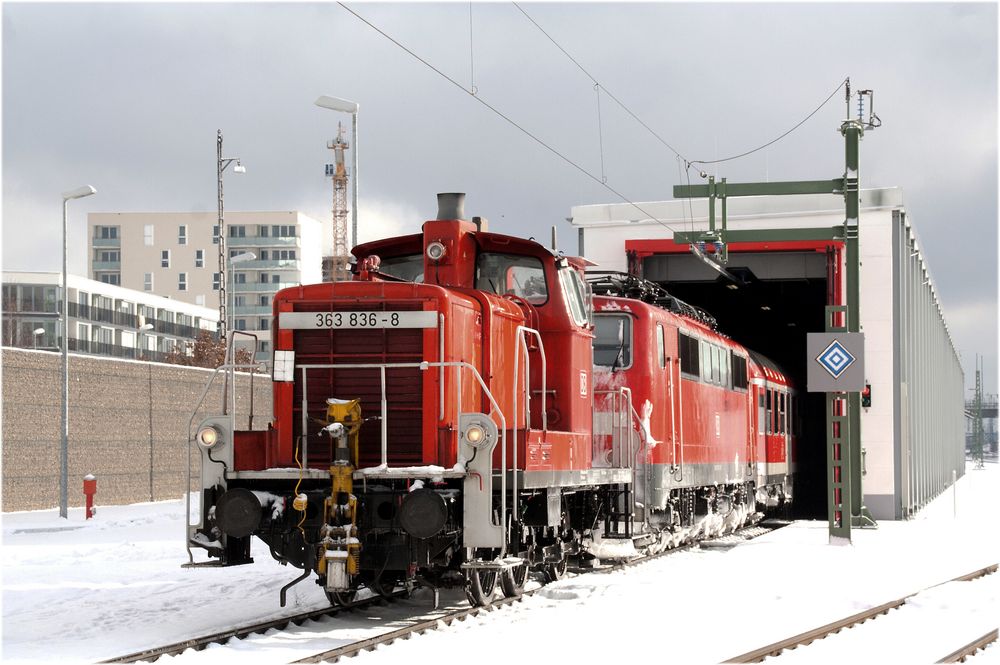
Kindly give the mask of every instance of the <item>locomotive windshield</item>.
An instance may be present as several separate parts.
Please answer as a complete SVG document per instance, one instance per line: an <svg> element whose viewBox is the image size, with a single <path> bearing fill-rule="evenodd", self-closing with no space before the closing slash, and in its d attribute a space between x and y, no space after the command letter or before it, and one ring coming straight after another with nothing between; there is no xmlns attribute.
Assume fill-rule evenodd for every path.
<svg viewBox="0 0 1000 665"><path fill-rule="evenodd" d="M495 253L481 253L477 259L475 288L500 295L511 294L522 298L533 305L543 305L549 300L543 265L539 259L534 257Z"/></svg>
<svg viewBox="0 0 1000 665"><path fill-rule="evenodd" d="M423 254L408 255L388 258L383 258L380 263L379 272L408 281L415 282L424 282L424 259Z"/></svg>
<svg viewBox="0 0 1000 665"><path fill-rule="evenodd" d="M593 361L595 365L620 369L631 367L631 348L632 326L630 316L622 314L596 314L594 320Z"/></svg>

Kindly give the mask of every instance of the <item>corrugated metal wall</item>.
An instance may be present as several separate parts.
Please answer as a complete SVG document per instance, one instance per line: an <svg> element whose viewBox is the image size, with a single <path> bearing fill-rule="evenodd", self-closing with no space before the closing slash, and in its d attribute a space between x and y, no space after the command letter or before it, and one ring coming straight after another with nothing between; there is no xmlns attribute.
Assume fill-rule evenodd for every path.
<svg viewBox="0 0 1000 665"><path fill-rule="evenodd" d="M965 467L964 436L964 375L915 235L902 210L893 211L893 270L895 399L896 505L898 518L909 517L950 485L954 473L961 478Z"/></svg>

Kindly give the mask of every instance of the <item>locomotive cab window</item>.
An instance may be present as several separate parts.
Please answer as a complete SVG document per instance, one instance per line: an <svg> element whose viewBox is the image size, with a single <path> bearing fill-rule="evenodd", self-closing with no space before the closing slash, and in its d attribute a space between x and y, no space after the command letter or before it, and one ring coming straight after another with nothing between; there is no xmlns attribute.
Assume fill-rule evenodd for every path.
<svg viewBox="0 0 1000 665"><path fill-rule="evenodd" d="M695 379L699 377L700 369L699 340L695 338L678 331L678 354L680 361L680 366L682 374Z"/></svg>
<svg viewBox="0 0 1000 665"><path fill-rule="evenodd" d="M380 262L379 272L408 281L420 283L424 282L424 259L423 254L414 254L396 257L384 258Z"/></svg>
<svg viewBox="0 0 1000 665"><path fill-rule="evenodd" d="M732 355L732 387L737 390L746 390L748 386L747 375L747 359L737 355Z"/></svg>
<svg viewBox="0 0 1000 665"><path fill-rule="evenodd" d="M492 253L483 253L477 258L475 288L500 295L514 295L522 298L532 305L544 305L548 299L548 293L543 264L537 257Z"/></svg>
<svg viewBox="0 0 1000 665"><path fill-rule="evenodd" d="M594 338L593 342L594 358L594 365L616 369L625 369L631 367L632 323L629 315L613 314L599 314L594 317Z"/></svg>
<svg viewBox="0 0 1000 665"><path fill-rule="evenodd" d="M587 303L583 283L577 271L569 267L565 267L558 270L560 284L572 318L577 325L583 327L587 326L589 318L587 312Z"/></svg>

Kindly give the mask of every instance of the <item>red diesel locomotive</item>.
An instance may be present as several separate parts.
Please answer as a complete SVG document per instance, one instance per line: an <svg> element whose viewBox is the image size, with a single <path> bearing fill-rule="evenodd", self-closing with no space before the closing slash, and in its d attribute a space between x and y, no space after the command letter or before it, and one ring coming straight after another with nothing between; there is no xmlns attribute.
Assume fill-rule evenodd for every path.
<svg viewBox="0 0 1000 665"><path fill-rule="evenodd" d="M583 564L602 558L619 558L737 527L790 498L792 389L772 364L714 331L698 312L631 278L597 279L598 297L592 298L582 259L562 257L532 241L488 232L484 220L462 221L463 195L439 195L439 219L425 222L421 233L356 246L357 265L352 281L306 285L278 291L273 300L273 419L265 431L237 431L233 412L204 419L192 437L201 453L201 499L196 517L188 519L188 547L202 547L223 566L250 563L250 538L264 540L274 558L303 570L283 591L314 573L332 602L347 602L361 586L384 594L399 584L463 585L472 604L487 604L499 583L505 595L519 594L530 569L558 578L572 556Z"/></svg>

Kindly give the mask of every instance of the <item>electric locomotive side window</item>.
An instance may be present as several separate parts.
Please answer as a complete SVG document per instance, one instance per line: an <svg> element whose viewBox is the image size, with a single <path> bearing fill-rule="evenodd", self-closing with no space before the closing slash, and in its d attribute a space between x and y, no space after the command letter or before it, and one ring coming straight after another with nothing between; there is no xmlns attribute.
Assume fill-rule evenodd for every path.
<svg viewBox="0 0 1000 665"><path fill-rule="evenodd" d="M594 317L594 338L593 343L594 357L593 361L595 365L615 369L626 369L631 367L632 323L629 315L613 314L599 314Z"/></svg>
<svg viewBox="0 0 1000 665"><path fill-rule="evenodd" d="M407 281L421 283L424 281L424 259L423 254L415 254L386 258L382 258L379 268L379 272Z"/></svg>
<svg viewBox="0 0 1000 665"><path fill-rule="evenodd" d="M477 257L475 288L482 291L491 292L498 295L513 295L521 298L533 305L544 305L548 300L548 293L542 261L535 257L486 252Z"/></svg>
<svg viewBox="0 0 1000 665"><path fill-rule="evenodd" d="M679 352L681 373L691 378L697 379L700 372L699 340L678 331L678 346Z"/></svg>

